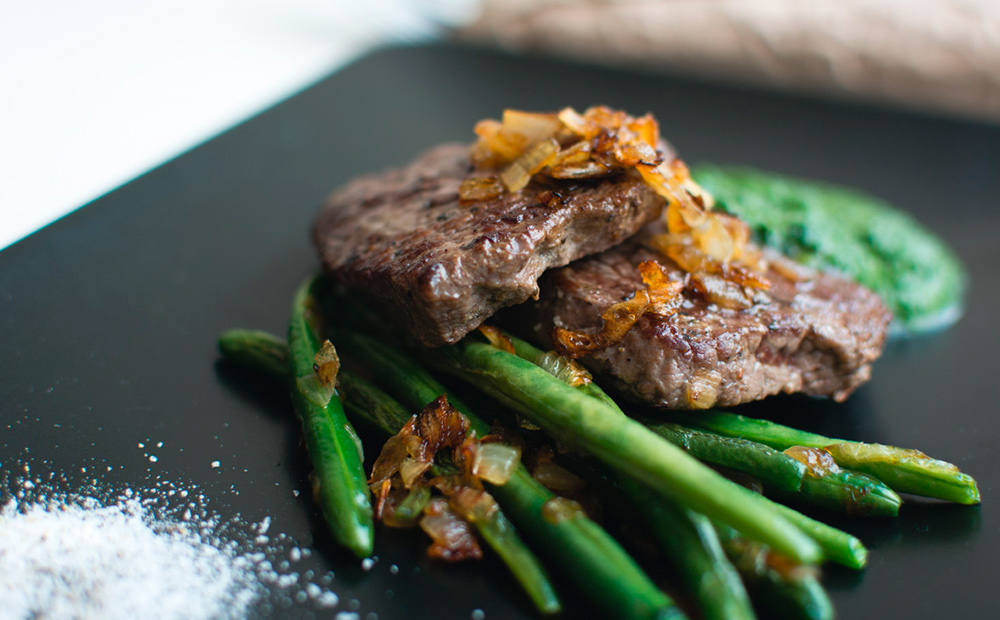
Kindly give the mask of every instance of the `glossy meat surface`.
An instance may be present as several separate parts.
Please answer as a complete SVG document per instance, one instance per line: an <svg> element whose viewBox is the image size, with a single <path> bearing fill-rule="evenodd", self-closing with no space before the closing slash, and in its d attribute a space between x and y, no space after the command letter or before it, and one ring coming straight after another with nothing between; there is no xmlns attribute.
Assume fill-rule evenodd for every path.
<svg viewBox="0 0 1000 620"><path fill-rule="evenodd" d="M452 144L431 149L405 168L359 178L332 195L314 227L314 238L327 270L385 317L400 323L428 347L454 343L501 308L523 302L538 295L537 279L547 268L563 266L578 258L606 250L627 238L660 214L665 203L635 176L620 174L589 182L560 182L557 188L533 182L522 191L483 201L459 203L458 188L472 172L467 145Z"/></svg>

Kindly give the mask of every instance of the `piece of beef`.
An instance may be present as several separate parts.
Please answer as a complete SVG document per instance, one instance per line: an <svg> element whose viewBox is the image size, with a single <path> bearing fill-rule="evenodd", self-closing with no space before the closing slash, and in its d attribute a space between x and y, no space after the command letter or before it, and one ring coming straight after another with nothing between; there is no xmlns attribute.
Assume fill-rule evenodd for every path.
<svg viewBox="0 0 1000 620"><path fill-rule="evenodd" d="M781 392L800 392L842 400L870 377L871 364L881 353L891 315L877 295L863 287L834 276L799 267L806 280L793 281L772 269L766 275L772 285L749 310L719 309L685 288L682 309L668 319L645 314L620 342L580 358L580 362L632 399L665 408L702 408L712 406L731 406ZM569 329L600 328L602 311L644 287L637 266L643 260L658 260L674 280L685 277L674 263L640 245L641 234L621 246L548 273L541 283L541 300L517 310L522 319L530 312L530 325L537 339L549 347L554 324Z"/></svg>
<svg viewBox="0 0 1000 620"><path fill-rule="evenodd" d="M472 171L467 145L454 144L431 149L407 167L357 179L330 197L314 228L315 242L326 266L337 279L372 304L382 315L400 323L428 347L456 342L499 309L538 296L537 278L548 268L562 266L578 258L605 250L623 241L660 213L665 203L635 175L620 174L589 182L561 183L554 189L534 182L520 192L469 204L459 204L458 189Z"/></svg>

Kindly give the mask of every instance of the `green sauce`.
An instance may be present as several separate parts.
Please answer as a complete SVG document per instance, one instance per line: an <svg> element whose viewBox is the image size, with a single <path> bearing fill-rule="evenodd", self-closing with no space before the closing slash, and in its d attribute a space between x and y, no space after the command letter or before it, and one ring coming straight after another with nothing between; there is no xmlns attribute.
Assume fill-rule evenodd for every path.
<svg viewBox="0 0 1000 620"><path fill-rule="evenodd" d="M878 293L896 317L895 328L914 333L941 329L954 323L961 315L966 276L960 261L942 241L906 214L875 198L844 188L778 176L748 169L698 165L691 170L695 180L716 198L718 209L737 215L749 224L757 242L777 249L801 263L823 270L839 272Z"/></svg>

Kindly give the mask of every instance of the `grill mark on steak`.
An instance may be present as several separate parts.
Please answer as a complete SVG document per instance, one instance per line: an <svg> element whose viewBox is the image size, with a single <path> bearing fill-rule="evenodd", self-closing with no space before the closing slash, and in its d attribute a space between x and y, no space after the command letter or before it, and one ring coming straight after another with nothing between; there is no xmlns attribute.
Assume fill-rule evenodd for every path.
<svg viewBox="0 0 1000 620"><path fill-rule="evenodd" d="M499 309L538 296L537 280L543 271L617 245L659 215L665 202L635 176L623 174L571 185L561 183L557 191L534 182L520 192L466 205L459 204L458 189L472 171L467 145L452 144L431 149L407 167L357 179L330 197L314 228L314 239L325 265L337 279L372 304L384 316L401 323L427 347L456 342Z"/></svg>
<svg viewBox="0 0 1000 620"><path fill-rule="evenodd" d="M772 269L766 275L773 285L749 310L723 310L685 289L681 310L669 319L645 314L618 343L580 358L580 362L632 399L666 408L694 408L694 399L702 406L731 406L781 392L800 392L842 400L870 377L871 364L881 353L891 315L875 293L841 278L809 270L809 281L793 282ZM627 298L643 285L637 267L640 261L657 259L675 280L684 275L672 261L645 248L635 238L620 246L548 273L541 282L541 299L515 310L522 320L527 316L535 338L547 347L552 347L551 331L555 325L570 329L600 328L600 315L609 305Z"/></svg>

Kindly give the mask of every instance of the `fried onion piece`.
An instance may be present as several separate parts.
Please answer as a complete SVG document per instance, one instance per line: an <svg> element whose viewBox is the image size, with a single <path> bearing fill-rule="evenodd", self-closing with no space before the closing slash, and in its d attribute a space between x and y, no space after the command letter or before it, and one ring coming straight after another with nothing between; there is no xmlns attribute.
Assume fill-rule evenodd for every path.
<svg viewBox="0 0 1000 620"><path fill-rule="evenodd" d="M502 330L494 326L484 324L478 328L480 332L490 343L494 347L511 354L515 354L515 350L513 344L510 339Z"/></svg>
<svg viewBox="0 0 1000 620"><path fill-rule="evenodd" d="M603 349L620 341L639 319L646 313L667 317L676 313L682 300L681 295L684 286L682 282L670 280L660 264L655 261L645 261L639 264L639 271L645 286L634 293L629 299L609 306L602 314L603 325L596 333L580 330L569 330L556 326L554 333L554 341L557 352L571 359L576 359L586 354Z"/></svg>
<svg viewBox="0 0 1000 620"><path fill-rule="evenodd" d="M467 203L495 198L503 194L505 188L498 177L494 176L489 176L485 177L471 177L464 180L459 189L459 198L461 203Z"/></svg>
<svg viewBox="0 0 1000 620"><path fill-rule="evenodd" d="M554 332L554 348L561 354L572 359L603 349L622 339L643 314L649 305L649 295L645 289L639 289L630 299L611 305L601 315L603 324L599 331L593 333L581 330L570 330L556 326Z"/></svg>
<svg viewBox="0 0 1000 620"><path fill-rule="evenodd" d="M420 526L434 541L427 551L428 556L439 558L446 561L453 562L471 559L478 559L482 557L482 550L468 522L453 511L448 501L442 498L435 498L430 501L424 510L424 515L420 520Z"/></svg>
<svg viewBox="0 0 1000 620"><path fill-rule="evenodd" d="M647 288L650 301L645 313L653 314L664 317L670 316L676 313L682 301L681 293L684 287L683 282L670 280L661 265L655 261L642 261L638 267L642 279Z"/></svg>
<svg viewBox="0 0 1000 620"><path fill-rule="evenodd" d="M792 446L783 451L786 455L806 465L808 473L816 477L821 477L828 474L841 472L841 469L830 452L821 448L798 446Z"/></svg>
<svg viewBox="0 0 1000 620"><path fill-rule="evenodd" d="M447 397L442 395L427 406L418 414L411 417L410 421L395 435L386 441L379 456L374 463L369 484L376 494L380 493L384 482L398 473L403 479L405 488L413 488L417 480L433 463L435 454L441 449L457 447L464 442L469 431L469 420L448 403Z"/></svg>
<svg viewBox="0 0 1000 620"><path fill-rule="evenodd" d="M692 273L689 280L691 289L707 301L720 307L733 310L743 310L748 309L753 305L753 301L743 288L721 277L701 272L702 273Z"/></svg>
<svg viewBox="0 0 1000 620"><path fill-rule="evenodd" d="M550 374L571 386L576 387L589 384L593 381L592 375L579 363L553 351L549 351L542 354L535 362L539 366Z"/></svg>
<svg viewBox="0 0 1000 620"><path fill-rule="evenodd" d="M711 301L727 308L748 308L755 302L753 292L739 291L739 287L768 289L759 254L748 245L750 232L745 224L732 216L711 211L715 200L693 180L686 165L679 158L667 159L658 148L661 143L658 123L650 114L638 118L604 106L594 106L581 113L568 107L556 113L535 113L505 109L502 121L482 120L475 129L479 139L472 149L472 161L479 170L500 171L498 176L469 178L459 191L462 202L495 198L505 191L518 192L538 176L552 180L595 178L618 173L636 174L667 203L663 221L672 240L651 244L686 271L696 276L694 290L703 294ZM642 305L642 296L638 295L613 311L627 320L613 322L606 336L598 339L564 334L567 345L575 349L602 348L602 341L612 341ZM686 246L679 261L667 249L674 245Z"/></svg>
<svg viewBox="0 0 1000 620"><path fill-rule="evenodd" d="M452 561L481 557L481 551L467 523L492 517L497 508L495 501L484 489L482 481L504 485L520 461L520 448L497 442L503 431L486 436L485 443L479 440L466 417L449 404L445 396L441 396L411 418L401 430L387 441L373 467L369 485L376 498L374 516L385 524L394 527L411 527L418 524L435 540L427 552L430 556ZM431 497L432 488L445 497Z"/></svg>
<svg viewBox="0 0 1000 620"><path fill-rule="evenodd" d="M728 309L748 309L754 304L753 290L769 290L771 285L770 281L758 271L743 266L741 261L728 263L720 261L705 253L682 235L667 233L650 237L644 242L647 246L670 259L686 272L690 273L689 288L709 302ZM756 262L757 256L746 255Z"/></svg>
<svg viewBox="0 0 1000 620"><path fill-rule="evenodd" d="M329 340L325 340L314 358L314 363L313 367L320 380L323 385L332 387L336 385L337 379L341 365L339 357L334 346Z"/></svg>

